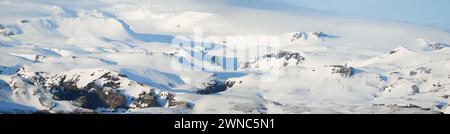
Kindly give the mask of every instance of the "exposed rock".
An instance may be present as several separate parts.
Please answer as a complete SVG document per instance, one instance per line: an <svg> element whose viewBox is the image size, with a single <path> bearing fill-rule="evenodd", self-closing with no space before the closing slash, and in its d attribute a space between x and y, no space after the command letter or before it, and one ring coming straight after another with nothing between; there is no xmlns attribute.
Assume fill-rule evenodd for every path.
<svg viewBox="0 0 450 134"><path fill-rule="evenodd" d="M193 104L185 101L177 101L173 100L175 101L171 101L170 106L168 107L173 108L187 109L191 109L195 106Z"/></svg>
<svg viewBox="0 0 450 134"><path fill-rule="evenodd" d="M267 54L262 56L262 58L273 58L280 59L284 58L286 61L290 61L288 60L292 59L296 60L296 63L297 65L301 63L306 59L302 54L298 52L284 51L280 50L282 51L279 51L275 53Z"/></svg>
<svg viewBox="0 0 450 134"><path fill-rule="evenodd" d="M114 109L118 108L122 108L126 107L126 100L125 96L118 93L117 92L117 91L109 89L105 89L107 90L101 90L98 95L100 99L101 100L110 108Z"/></svg>
<svg viewBox="0 0 450 134"><path fill-rule="evenodd" d="M43 62L43 61L46 57L47 56L40 55L36 55L35 58L35 60L33 61L38 62Z"/></svg>
<svg viewBox="0 0 450 134"><path fill-rule="evenodd" d="M421 93L420 92L420 88L416 85L414 85L410 88L412 88L413 95Z"/></svg>
<svg viewBox="0 0 450 134"><path fill-rule="evenodd" d="M284 67L298 65L302 63L306 60L305 56L300 52L296 51L285 50L281 50L271 53L265 54L259 57L253 59L244 63L241 65L241 69L248 69L246 70L254 69L259 70L257 69L276 67Z"/></svg>
<svg viewBox="0 0 450 134"><path fill-rule="evenodd" d="M367 109L369 111L364 111L364 113L378 113L397 114L442 114L444 113L440 110L435 110L431 108L418 106L417 105L409 104L374 104L373 106Z"/></svg>
<svg viewBox="0 0 450 134"><path fill-rule="evenodd" d="M208 82L203 83L200 89L197 90L196 93L201 94L212 94L224 91L227 89L232 87L235 83L234 81L226 81L224 82L220 80L215 79Z"/></svg>
<svg viewBox="0 0 450 134"><path fill-rule="evenodd" d="M439 88L445 86L439 82L431 85L433 85L433 87L438 87Z"/></svg>
<svg viewBox="0 0 450 134"><path fill-rule="evenodd" d="M397 51L393 50L395 51L390 51L389 54L392 54L390 55L397 53L399 51Z"/></svg>
<svg viewBox="0 0 450 134"><path fill-rule="evenodd" d="M50 84L50 87L49 87L54 95L53 98L56 100L73 100L78 103L80 107L94 109L102 107L115 109L116 108L121 108L125 107L126 97L111 89L117 89L119 86L116 84L119 79L117 77L119 76L112 76L110 71L101 76L98 80L102 80L105 81L103 85L99 85L98 81L93 81L83 87L78 87L77 85L79 81L80 81L78 77L72 78L69 79L67 75L60 76L61 78L59 82ZM56 78L59 76L54 76L51 78ZM45 81L45 79L44 79L40 81Z"/></svg>
<svg viewBox="0 0 450 134"><path fill-rule="evenodd" d="M175 97L175 95L170 93L169 93L167 97L167 99L169 103L169 107L172 108L188 109L192 109L194 106L195 105L189 102L176 100Z"/></svg>
<svg viewBox="0 0 450 134"><path fill-rule="evenodd" d="M104 93L102 91L98 90L90 90L82 88L82 89L79 88L75 86L73 81L68 81L70 82L65 82L60 86L54 85L56 86L52 87L52 91L54 94L53 99L58 100L74 100L77 104L79 106L84 108L95 109L101 107L110 107L114 105L108 105L107 101L108 102L112 102L108 100L105 100L109 98L103 97Z"/></svg>
<svg viewBox="0 0 450 134"><path fill-rule="evenodd" d="M144 92L143 92L139 94L138 97L133 100L133 104L136 108L140 108L155 107L161 107L161 106L157 100L157 99L154 92L148 92L150 93Z"/></svg>
<svg viewBox="0 0 450 134"><path fill-rule="evenodd" d="M118 78L126 75L119 75L121 74L113 75L112 76L111 72L107 72L109 73L106 73L99 78L100 79L103 81L105 81L103 85L103 87L109 87L115 89L120 88L120 82L117 81L121 80Z"/></svg>
<svg viewBox="0 0 450 134"><path fill-rule="evenodd" d="M138 108L157 107L162 107L166 106L170 108L190 109L194 107L191 103L184 101L182 101L175 99L175 95L171 93L167 93L167 94L162 92L158 93L154 89L149 92L144 92L140 93L137 97L133 99L132 108ZM162 94L166 94L167 95L162 95Z"/></svg>
<svg viewBox="0 0 450 134"><path fill-rule="evenodd" d="M428 110L432 110L429 108L424 108L416 105L410 104L373 104L373 106L380 106L391 107L402 108L409 109L413 109Z"/></svg>
<svg viewBox="0 0 450 134"><path fill-rule="evenodd" d="M431 69L423 67L419 67L421 68L417 68L415 69L410 71L410 76L415 76L419 74L430 74L431 73Z"/></svg>
<svg viewBox="0 0 450 134"><path fill-rule="evenodd" d="M28 23L32 21L28 20L21 20L18 22L23 23Z"/></svg>
<svg viewBox="0 0 450 134"><path fill-rule="evenodd" d="M80 96L82 97L78 97L76 100L76 106L83 107L87 107L88 105L88 98L85 96Z"/></svg>
<svg viewBox="0 0 450 134"><path fill-rule="evenodd" d="M162 107L168 105L174 107L181 107L186 108L193 107L190 103L179 101L174 99L174 95L167 95L169 92L162 92L161 90L151 89L151 92L144 92L136 96L127 96L118 91L126 87L139 87L145 89L145 85L129 80L126 75L124 75L111 71L101 69L95 70L72 71L52 74L48 73L40 72L29 73L25 67L22 67L17 75L32 84L38 86L50 93L52 97L52 100L64 100L73 101L75 106L94 110L97 109L102 108L114 110L121 108L129 108ZM127 102L127 100L132 100L131 102Z"/></svg>
<svg viewBox="0 0 450 134"><path fill-rule="evenodd" d="M449 99L450 97L450 95L443 95L438 98L440 98Z"/></svg>
<svg viewBox="0 0 450 134"><path fill-rule="evenodd" d="M395 54L400 52L401 53L410 53L412 52L408 49L404 47L398 47L393 50L389 52L389 55Z"/></svg>
<svg viewBox="0 0 450 134"><path fill-rule="evenodd" d="M434 51L444 49L442 48L448 47L450 46L446 43L437 42L437 43L428 44L426 48L426 50Z"/></svg>
<svg viewBox="0 0 450 134"><path fill-rule="evenodd" d="M346 65L333 65L329 66L334 68L332 68L332 72L333 74L337 73L341 75L343 77L350 77L354 75L354 68Z"/></svg>
<svg viewBox="0 0 450 134"><path fill-rule="evenodd" d="M299 39L306 40L307 38L307 33L303 32L297 32L299 33L294 33L291 38L291 42L294 42L296 40L301 40Z"/></svg>
<svg viewBox="0 0 450 134"><path fill-rule="evenodd" d="M294 42L298 40L307 40L313 38L311 39L322 40L325 38L330 36L328 35L323 32L294 32L296 33L292 33L290 41L293 42Z"/></svg>

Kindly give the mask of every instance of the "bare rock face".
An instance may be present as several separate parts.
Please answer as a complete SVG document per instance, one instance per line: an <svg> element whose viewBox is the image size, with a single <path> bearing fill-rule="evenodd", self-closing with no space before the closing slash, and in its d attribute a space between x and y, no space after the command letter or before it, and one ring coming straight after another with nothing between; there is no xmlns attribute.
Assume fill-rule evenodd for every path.
<svg viewBox="0 0 450 134"><path fill-rule="evenodd" d="M297 32L299 33L294 33L291 38L291 42L293 42L297 40L305 40L309 37L307 37L307 33L303 32Z"/></svg>
<svg viewBox="0 0 450 134"><path fill-rule="evenodd" d="M292 35L290 41L293 42L300 40L304 40L303 41L311 39L319 40L323 40L325 38L330 36L328 35L323 32L294 32L296 33L292 33Z"/></svg>
<svg viewBox="0 0 450 134"><path fill-rule="evenodd" d="M415 76L421 74L430 74L431 73L431 69L423 67L418 67L420 68L417 68L413 70L410 71L410 76Z"/></svg>
<svg viewBox="0 0 450 134"><path fill-rule="evenodd" d="M373 104L373 106L371 109L372 111L376 111L372 113L377 113L377 111L381 110L387 113L392 114L406 114L404 113L411 114L443 114L443 112L437 111L430 108L423 107L412 104Z"/></svg>
<svg viewBox="0 0 450 134"><path fill-rule="evenodd" d="M132 108L139 108L158 107L178 108L183 109L191 109L195 106L194 105L188 102L175 99L175 95L171 93L167 93L159 92L159 93L155 90L153 89L149 92L144 92L140 93L137 97L133 99Z"/></svg>
<svg viewBox="0 0 450 134"><path fill-rule="evenodd" d="M107 84L99 85L94 82L89 83L88 85L82 88L77 87L78 79L65 80L65 77L58 84L54 84L49 87L54 94L53 99L58 100L73 100L78 103L79 106L85 108L94 109L102 107L115 109L116 108L126 108L126 97L120 94L110 87L114 87ZM106 83L111 83L110 81Z"/></svg>
<svg viewBox="0 0 450 134"><path fill-rule="evenodd" d="M226 82L219 80L216 79L203 83L201 87L196 92L196 93L201 94L212 94L220 92L227 90L227 89L232 87L235 83L234 81L224 81Z"/></svg>
<svg viewBox="0 0 450 134"><path fill-rule="evenodd" d="M350 77L354 75L354 68L346 65L332 65L330 66L334 68L332 68L332 73L335 74L335 73L339 74L343 77L345 78L346 77Z"/></svg>
<svg viewBox="0 0 450 134"><path fill-rule="evenodd" d="M431 51L435 51L440 50L446 47L448 47L450 46L446 43L436 42L438 43L432 43L427 45L425 49Z"/></svg>
<svg viewBox="0 0 450 134"><path fill-rule="evenodd" d="M120 76L109 71L105 71L99 78L94 80L90 82L85 86L79 87L80 80L79 76L77 77L73 77L65 75L59 75L57 74L47 78L55 80L59 80L59 82L53 83L48 84L50 89L54 95L52 99L59 100L72 100L78 103L80 107L92 109L101 108L101 107L114 109L119 108L126 108L126 96L118 93L116 89L120 88L120 78L125 78ZM37 75L36 78L42 78L38 81L45 81L49 79L43 79L41 79L45 77Z"/></svg>
<svg viewBox="0 0 450 134"><path fill-rule="evenodd" d="M413 95L418 94L420 93L420 89L419 86L415 85L414 85L410 88L412 88L412 93Z"/></svg>
<svg viewBox="0 0 450 134"><path fill-rule="evenodd" d="M144 92L143 92L139 94L138 97L133 100L133 105L134 103L135 107L139 108L156 107L161 107L161 104L158 102L154 92L148 92L150 93Z"/></svg>
<svg viewBox="0 0 450 134"><path fill-rule="evenodd" d="M125 96L120 94L116 91L109 89L105 89L107 90L101 90L98 95L101 101L105 102L106 105L110 108L114 109L118 108L122 108L126 107L126 100Z"/></svg>
<svg viewBox="0 0 450 134"><path fill-rule="evenodd" d="M43 62L46 57L47 56L40 55L36 55L35 58L35 60L33 61L38 62Z"/></svg>
<svg viewBox="0 0 450 134"><path fill-rule="evenodd" d="M262 56L262 58L268 58L285 59L286 61L290 61L288 60L292 59L296 60L296 63L297 65L305 61L306 58L300 53L298 52L284 51L280 51L276 53L267 54Z"/></svg>
<svg viewBox="0 0 450 134"><path fill-rule="evenodd" d="M17 74L17 77L19 77L26 81L30 85L35 86L43 92L47 92L50 96L51 101L72 101L74 106L82 108L94 110L98 108L106 108L114 110L120 109L155 107L172 107L191 108L194 106L187 102L176 100L174 95L167 92L156 89L151 89L140 83L128 79L126 75L123 75L116 72L102 69L74 70L65 72L57 73L33 72L27 72L26 67L22 67ZM127 88L133 88L133 90L138 90L142 89L142 93L136 96L132 96L119 91L127 90Z"/></svg>
<svg viewBox="0 0 450 134"><path fill-rule="evenodd" d="M242 69L251 70L255 69L257 70L262 68L279 67L285 67L299 65L305 61L306 57L302 53L298 51L285 50L281 50L271 53L265 54L259 57L253 59L244 63L240 68Z"/></svg>
<svg viewBox="0 0 450 134"><path fill-rule="evenodd" d="M189 102L184 101L180 101L176 99L175 100L175 95L170 93L169 93L167 97L167 98L169 105L167 105L171 108L175 108L188 109L193 109L194 106L195 105Z"/></svg>

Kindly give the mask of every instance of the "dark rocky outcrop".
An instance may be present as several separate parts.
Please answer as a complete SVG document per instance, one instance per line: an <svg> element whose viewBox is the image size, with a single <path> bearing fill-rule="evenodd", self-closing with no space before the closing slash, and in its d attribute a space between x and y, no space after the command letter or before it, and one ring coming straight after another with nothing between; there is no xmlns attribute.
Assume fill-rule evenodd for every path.
<svg viewBox="0 0 450 134"><path fill-rule="evenodd" d="M305 61L306 58L300 53L298 52L285 51L281 50L275 53L267 54L262 56L262 58L272 58L281 59L283 58L287 61L291 59L295 59L296 60L296 64L299 64Z"/></svg>
<svg viewBox="0 0 450 134"><path fill-rule="evenodd" d="M184 101L180 101L176 99L175 100L175 95L170 93L167 96L168 104L169 102L169 107L174 108L192 109L194 106L195 105L189 102Z"/></svg>
<svg viewBox="0 0 450 134"><path fill-rule="evenodd" d="M28 67L22 66L14 76L15 79L10 82L11 87L11 91L28 93L29 88L36 89L29 93L38 96L41 105L48 108L47 110L51 113L56 113L60 112L65 113L74 113L78 111L65 111L51 110L57 106L57 101L71 101L74 106L81 110L80 112L86 111L91 112L126 112L127 110L151 107L163 107L170 108L191 109L195 106L189 102L176 99L174 94L158 89L153 89L141 83L128 79L128 77L119 73L102 69L96 69L74 70L56 73L38 72L28 72ZM136 95L125 92L129 88L132 90L141 90L140 94Z"/></svg>
<svg viewBox="0 0 450 134"><path fill-rule="evenodd" d="M52 99L59 100L72 100L77 102L78 106L85 108L94 109L103 107L106 108L113 108L111 109L120 108L126 108L126 97L120 94L116 91L109 88L96 85L94 82L89 83L87 87L81 88L77 87L76 84L78 80L69 80L67 81L61 81L59 85L52 85L51 89L54 95Z"/></svg>
<svg viewBox="0 0 450 134"><path fill-rule="evenodd" d="M180 101L176 99L175 100L175 95L171 93L168 93L165 97L161 97L154 89L149 92L143 92L138 95L139 96L133 99L133 104L132 104L134 108L139 108L158 107L164 107L167 103L167 107L172 108L192 109L194 106L194 105L188 102L184 101Z"/></svg>
<svg viewBox="0 0 450 134"><path fill-rule="evenodd" d="M318 39L322 39L330 36L328 35L323 32L311 32L313 33L309 32L296 32L292 34L291 39L290 41L293 42L297 40L307 40L312 37L314 36L314 37Z"/></svg>
<svg viewBox="0 0 450 134"><path fill-rule="evenodd" d="M105 89L107 90L101 90L98 95L101 101L105 103L108 107L114 109L118 108L122 108L126 107L126 98L125 96L118 93L117 91L109 89Z"/></svg>
<svg viewBox="0 0 450 134"><path fill-rule="evenodd" d="M43 61L46 57L47 56L40 55L36 55L34 61L35 62L43 62Z"/></svg>
<svg viewBox="0 0 450 134"><path fill-rule="evenodd" d="M18 22L23 23L28 23L32 21L28 20L21 20Z"/></svg>
<svg viewBox="0 0 450 134"><path fill-rule="evenodd" d="M305 40L307 39L307 33L303 32L297 32L299 33L294 33L291 38L291 42L293 42L293 41L302 39Z"/></svg>
<svg viewBox="0 0 450 134"><path fill-rule="evenodd" d="M101 107L114 109L117 108L126 108L126 96L119 94L115 89L119 88L120 83L119 81L121 76L117 75L112 75L111 72L107 72L97 79L91 82L83 87L78 87L77 84L79 81L78 77L68 79L66 75L61 76L60 82L51 84L49 87L54 95L53 98L56 100L72 100L78 103L80 107L92 109L101 108ZM100 84L99 81L102 81L103 84ZM39 81L46 81L44 79ZM53 76L54 78L59 76Z"/></svg>
<svg viewBox="0 0 450 134"><path fill-rule="evenodd" d="M298 65L302 63L306 60L306 58L301 52L295 51L284 50L280 50L272 53L265 54L252 60L246 62L241 65L241 68L244 69L255 69L260 67L261 66L273 66L275 65L265 63L264 61L271 60L278 60L282 62L282 67L286 67L290 65ZM293 60L293 64L292 62Z"/></svg>
<svg viewBox="0 0 450 134"><path fill-rule="evenodd" d="M392 54L390 55L397 53L399 51L397 51L393 50L395 51L390 51L389 54Z"/></svg>
<svg viewBox="0 0 450 134"><path fill-rule="evenodd" d="M420 93L420 89L419 86L415 85L414 85L410 88L412 88L412 93L413 95L418 94Z"/></svg>
<svg viewBox="0 0 450 134"><path fill-rule="evenodd" d="M154 89L149 92L144 92L136 96L129 96L119 92L125 88L130 86L145 89L145 85L129 80L126 75L124 75L111 71L101 69L97 70L73 71L53 74L41 72L27 73L25 68L21 68L17 75L33 85L38 86L43 89L51 95L51 99L57 101L62 100L69 101L73 101L75 106L88 109L94 110L98 108L108 108L113 110L120 109L136 108L155 107L165 107L167 103L170 107L174 107L193 108L192 104L182 101L176 100L173 94L167 95L169 93Z"/></svg>
<svg viewBox="0 0 450 134"><path fill-rule="evenodd" d="M428 111L433 109L430 108L426 108L422 107L412 104L398 105L400 104L374 104L371 106L384 107L394 107L398 108L411 109L425 110Z"/></svg>
<svg viewBox="0 0 450 134"><path fill-rule="evenodd" d="M157 100L156 96L154 92L148 92L150 93L144 92L143 92L139 94L138 97L133 100L133 104L134 104L136 108L140 108L153 107L161 107L161 105Z"/></svg>
<svg viewBox="0 0 450 134"><path fill-rule="evenodd" d="M446 43L437 42L437 43L428 44L426 47L427 50L433 51L440 50L446 47L448 47L450 46Z"/></svg>
<svg viewBox="0 0 450 134"><path fill-rule="evenodd" d="M343 77L350 77L354 75L354 68L346 65L332 65L329 67L332 67L332 73L335 74L335 73L339 74Z"/></svg>
<svg viewBox="0 0 450 134"><path fill-rule="evenodd" d="M410 76L415 76L419 74L430 74L431 73L431 69L423 67L418 67L420 68L417 68L413 70L410 71Z"/></svg>
<svg viewBox="0 0 450 134"><path fill-rule="evenodd" d="M227 90L227 89L232 87L235 83L234 81L224 81L226 82L219 80L215 79L208 82L203 83L201 88L197 90L196 89L196 93L201 94L212 94L220 92Z"/></svg>

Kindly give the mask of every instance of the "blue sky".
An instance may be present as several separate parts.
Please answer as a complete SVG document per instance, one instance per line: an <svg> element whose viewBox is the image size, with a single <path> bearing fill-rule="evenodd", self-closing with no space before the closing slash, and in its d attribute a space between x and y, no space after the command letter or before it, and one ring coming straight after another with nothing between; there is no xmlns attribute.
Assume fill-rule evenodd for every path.
<svg viewBox="0 0 450 134"><path fill-rule="evenodd" d="M298 13L305 12L309 10L316 13L330 13L337 15L347 16L365 19L370 19L390 21L401 22L445 28L450 30L450 0L228 0L229 3L234 5L253 8L267 9L272 10L288 11L294 13Z"/></svg>

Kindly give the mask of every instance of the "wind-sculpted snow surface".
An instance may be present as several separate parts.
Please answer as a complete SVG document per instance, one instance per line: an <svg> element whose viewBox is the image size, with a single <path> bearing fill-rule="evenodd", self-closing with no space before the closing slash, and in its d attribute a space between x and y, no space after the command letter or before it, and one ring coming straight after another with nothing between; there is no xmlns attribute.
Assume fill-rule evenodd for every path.
<svg viewBox="0 0 450 134"><path fill-rule="evenodd" d="M340 18L328 13L305 8L303 13L290 12L276 8L255 8L237 3L184 1L186 0L124 1L94 1L90 0L64 1L2 0L0 4L0 76L0 113L128 113L132 114L151 113L168 113L172 114L207 113L269 114L274 113L304 114L313 113L420 113L429 114L450 113L449 101L450 91L450 33L434 28L416 25L387 22L359 20L348 18ZM300 6L288 6L295 9Z"/></svg>

